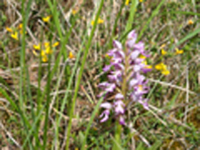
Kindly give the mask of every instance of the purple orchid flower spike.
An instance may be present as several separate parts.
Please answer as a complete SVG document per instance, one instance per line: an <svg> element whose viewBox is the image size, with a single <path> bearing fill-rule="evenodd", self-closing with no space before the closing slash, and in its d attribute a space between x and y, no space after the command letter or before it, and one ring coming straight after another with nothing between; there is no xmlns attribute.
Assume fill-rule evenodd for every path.
<svg viewBox="0 0 200 150"><path fill-rule="evenodd" d="M110 64L109 64L103 68L103 71L107 73L108 80L107 82L103 82L99 84L99 88L105 93L104 100L106 101L109 95L109 102L105 102L100 105L105 110L101 113L100 118L102 118L100 122L104 122L108 120L111 113L115 116L116 120L118 120L121 125L125 125L126 114L126 110L128 105L134 102L139 103L146 109L148 109L148 99L144 98L144 94L148 93L149 87L147 86L148 82L142 74L151 70L144 62L144 58L139 56L150 57L145 50L145 46L143 42L136 43L137 39L137 33L133 30L128 34L126 43L124 49L122 45L119 41L113 41L113 46L114 48L107 53L110 58ZM114 99L110 100L110 98L111 97ZM103 94L100 95L103 96Z"/></svg>

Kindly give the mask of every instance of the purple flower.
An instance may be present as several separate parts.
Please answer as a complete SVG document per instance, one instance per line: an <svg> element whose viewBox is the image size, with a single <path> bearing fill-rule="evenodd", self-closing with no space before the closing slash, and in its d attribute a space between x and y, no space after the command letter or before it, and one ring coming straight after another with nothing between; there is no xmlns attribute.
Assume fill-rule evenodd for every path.
<svg viewBox="0 0 200 150"><path fill-rule="evenodd" d="M128 34L128 38L126 44L127 47L132 49L133 48L134 48L136 40L137 40L137 35L134 30L132 31Z"/></svg>
<svg viewBox="0 0 200 150"><path fill-rule="evenodd" d="M121 125L125 125L125 121L122 115L120 115L119 118L119 122Z"/></svg>
<svg viewBox="0 0 200 150"><path fill-rule="evenodd" d="M115 96L115 99L118 100L123 100L124 98L123 94L119 93L118 92Z"/></svg>
<svg viewBox="0 0 200 150"><path fill-rule="evenodd" d="M113 46L118 49L122 49L122 44L118 41L114 40L113 42Z"/></svg>
<svg viewBox="0 0 200 150"><path fill-rule="evenodd" d="M104 104L103 102L100 106L100 107L105 108L105 109L99 117L103 119L100 120L100 122L104 122L108 120L110 112L110 110L112 107L112 105L110 103L106 102Z"/></svg>
<svg viewBox="0 0 200 150"><path fill-rule="evenodd" d="M124 110L125 103L124 105L123 101L119 100L115 102L114 101L115 113L117 115L126 113L125 112L125 108Z"/></svg>
<svg viewBox="0 0 200 150"><path fill-rule="evenodd" d="M122 71L118 70L111 72L111 75L108 75L108 78L110 82L116 82L117 84L118 85L119 85L121 80L122 80Z"/></svg>
<svg viewBox="0 0 200 150"><path fill-rule="evenodd" d="M150 57L145 50L145 46L143 42L136 43L137 39L137 33L133 30L128 34L126 43L124 49L122 45L119 41L113 41L113 46L114 48L107 53L110 58L110 64L106 65L103 69L104 72L108 73L108 81L99 84L99 88L105 93L104 100L108 100L106 99L109 98L109 103L105 102L101 104L101 108L105 109L100 116L102 118L100 122L104 122L108 120L111 110L121 125L125 125L125 114L127 105L132 104L132 102L137 102L141 104L146 109L148 109L148 99L144 98L144 94L148 93L149 89L147 85L147 81L142 73L150 71L150 70L144 62L144 58L139 57L141 56ZM121 86L125 84L127 86ZM103 96L103 94L100 95Z"/></svg>
<svg viewBox="0 0 200 150"><path fill-rule="evenodd" d="M103 118L99 121L101 122L104 122L108 120L109 118L110 110L104 110L100 116L100 118Z"/></svg>

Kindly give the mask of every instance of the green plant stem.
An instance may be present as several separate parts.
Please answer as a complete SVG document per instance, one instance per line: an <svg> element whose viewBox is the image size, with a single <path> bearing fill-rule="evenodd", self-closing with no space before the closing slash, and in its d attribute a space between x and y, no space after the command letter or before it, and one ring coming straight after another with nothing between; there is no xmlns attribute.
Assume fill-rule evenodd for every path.
<svg viewBox="0 0 200 150"><path fill-rule="evenodd" d="M79 88L81 79L82 77L83 72L85 63L87 58L87 53L88 55L89 50L93 37L97 24L98 19L100 15L101 10L103 6L104 0L101 0L101 2L99 8L97 12L97 16L96 14L94 25L91 32L88 42L86 46L86 48L84 52L81 68L79 74L78 79L76 83L74 97L73 95L72 103L69 115L69 121L67 131L66 148L66 150L70 149L69 148L70 135L72 123L73 114L75 106L75 104Z"/></svg>
<svg viewBox="0 0 200 150"><path fill-rule="evenodd" d="M120 145L121 147L121 137L122 127L118 120L116 120L116 122L115 126L116 124L115 129L115 136L114 145L112 149L115 150L121 150Z"/></svg>
<svg viewBox="0 0 200 150"><path fill-rule="evenodd" d="M50 69L50 65L51 61L49 61L48 64L48 74L47 89L47 101L46 105L45 109L46 107L45 118L44 132L43 141L44 139L43 146L43 150L47 149L46 148L47 136L48 125L49 113L50 97L50 80L51 82L50 75L50 71L51 73ZM49 57L51 57L50 55ZM49 60L51 60L50 58Z"/></svg>

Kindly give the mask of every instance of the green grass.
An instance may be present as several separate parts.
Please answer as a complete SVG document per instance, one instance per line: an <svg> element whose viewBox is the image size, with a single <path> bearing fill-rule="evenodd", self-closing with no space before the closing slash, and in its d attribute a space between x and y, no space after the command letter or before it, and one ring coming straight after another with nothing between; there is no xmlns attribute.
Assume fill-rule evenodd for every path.
<svg viewBox="0 0 200 150"><path fill-rule="evenodd" d="M198 149L200 137L200 115L198 103L200 90L200 47L199 8L200 2L196 0L192 1L186 0L181 1L171 0L165 0L152 2L148 0L141 2L137 0L131 0L129 5L125 5L125 1L120 3L114 0L108 1L101 0L94 3L88 0L83 1L79 0L77 4L70 1L24 1L17 0L13 3L4 1L0 3L0 94L0 111L1 123L0 149L7 147L14 149L34 150L39 149L91 149L95 150L114 149L122 149L126 150L133 149L140 150L147 149L151 150L158 149ZM130 107L127 119L128 126L118 128L113 119L101 124L99 115L102 111L99 107L104 99L96 97L100 92L97 85L101 82L106 80L106 74L102 74L102 68L106 65L108 60L105 56L106 52L112 48L112 40L118 40L124 43L127 35L133 28L138 33L138 41L142 40L151 55L148 61L153 67L160 62L164 62L170 71L170 75L165 76L155 69L146 75L149 79L150 92L145 96L149 99L150 111L145 110L140 104L134 104ZM42 53L37 57L33 54L34 44L49 42L53 53L48 56L48 61L44 63ZM24 24L18 41L12 38L10 33L6 31L6 27L10 27L15 31L19 31L18 27L20 23ZM161 44L167 44L164 48L168 54L164 56L161 55ZM183 49L184 53L179 55L175 55L175 48ZM41 19L49 14L51 17L49 22L45 22ZM102 24L98 24L98 18L105 20ZM68 57L71 51L74 56L73 60ZM59 46L51 47L57 41L59 42ZM193 24L188 24L188 20L193 20ZM73 9L76 9L77 13L73 15ZM94 25L90 24L94 19ZM42 50L46 46L42 44Z"/></svg>

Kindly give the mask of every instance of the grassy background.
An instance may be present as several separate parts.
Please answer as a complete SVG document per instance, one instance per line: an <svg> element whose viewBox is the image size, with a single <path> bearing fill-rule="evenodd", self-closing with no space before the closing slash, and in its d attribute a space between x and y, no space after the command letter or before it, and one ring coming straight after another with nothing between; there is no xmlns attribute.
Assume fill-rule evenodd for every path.
<svg viewBox="0 0 200 150"><path fill-rule="evenodd" d="M112 149L114 137L114 124L111 120L100 125L98 116L99 106L102 100L97 98L99 91L97 85L106 79L106 75L101 71L107 62L105 55L108 50L112 48L112 40L119 40L125 42L128 31L135 29L139 36L138 40L142 40L145 44L145 48L150 52L151 56L147 62L153 66L163 61L171 72L168 76L162 75L158 70L154 69L147 75L151 89L148 95L150 107L149 111L144 110L140 105L133 105L128 112L128 126L123 128L123 133L121 137L121 148L142 150L147 149L182 149L200 149L200 111L199 107L200 91L200 18L200 0L194 0L152 0L145 0L141 2L133 0L126 6L124 1L116 0L89 0L67 1L63 0L55 1L45 0L0 1L0 102L0 148L17 149L28 149L32 150L39 149ZM47 42L51 45L58 41L60 46L52 47L53 53L48 56L48 62L42 62L42 55L36 57L33 53L33 46L37 44ZM18 24L23 23L22 33L16 41L5 28L9 27L18 32ZM179 55L175 55L175 48L183 49L184 53ZM163 56L160 48L164 43L167 54ZM49 23L42 20L45 16L51 16ZM73 59L68 58L71 51L75 55ZM104 23L98 24L98 18L104 19ZM193 20L193 24L189 24L189 20Z"/></svg>

